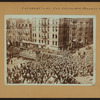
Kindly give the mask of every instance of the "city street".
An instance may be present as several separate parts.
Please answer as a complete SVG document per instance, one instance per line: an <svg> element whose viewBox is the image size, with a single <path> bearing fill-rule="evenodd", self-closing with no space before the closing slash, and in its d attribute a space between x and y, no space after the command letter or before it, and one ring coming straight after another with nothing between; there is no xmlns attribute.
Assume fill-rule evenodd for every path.
<svg viewBox="0 0 100 100"><path fill-rule="evenodd" d="M6 49L7 61L7 83L12 84L93 84L94 76L94 62L93 31L93 18L76 17L76 18L72 17L70 18L56 15L52 16L51 15L49 16L45 15L45 17L38 15L34 17L34 15L31 16L26 18L22 17L20 15L16 18L7 18L6 21L6 41L7 51Z"/></svg>
<svg viewBox="0 0 100 100"><path fill-rule="evenodd" d="M11 69L14 68L14 66L18 66L20 68L20 64L22 64L24 63L27 64L27 62L30 62L30 60L25 60L24 58L20 57L19 58L15 57L10 60L9 64L7 65L7 68ZM93 76L77 76L77 77L74 77L78 82L80 82L80 84L90 84L93 83ZM78 57L78 54L80 52L81 55L83 54L83 50L87 54L87 57L89 56L88 54L89 54L90 50L92 50L92 47L93 45L90 45L91 49L88 50L86 50L86 47L84 47L80 49L79 52L77 51L76 52L72 54L72 58L71 58L71 61L73 61L74 64L75 59L77 59L77 61L80 61L80 58ZM45 55L51 55L51 56L54 56L54 57L57 56L57 55L54 54L46 53L44 52L42 55L45 54ZM62 58L64 56L58 55L58 57L62 58L62 59L66 59L66 62L68 60L69 61L70 59L67 58L66 57ZM27 55L29 53L30 50L29 51L27 51ZM86 64L88 64L88 62L85 62ZM64 66L62 66L62 70ZM26 51L24 52L24 55ZM36 61L33 62L36 63ZM57 60L57 58L55 60ZM31 61L33 60L31 59ZM13 60L11 61L11 60ZM31 53L32 53L32 52ZM34 52L33 52L34 53ZM86 58L87 59L87 58ZM78 59L79 59L79 60ZM55 61L56 62L56 61ZM39 62L40 63L40 62ZM36 64L37 65L37 64ZM67 67L66 67L67 68ZM50 80L50 79L49 80Z"/></svg>

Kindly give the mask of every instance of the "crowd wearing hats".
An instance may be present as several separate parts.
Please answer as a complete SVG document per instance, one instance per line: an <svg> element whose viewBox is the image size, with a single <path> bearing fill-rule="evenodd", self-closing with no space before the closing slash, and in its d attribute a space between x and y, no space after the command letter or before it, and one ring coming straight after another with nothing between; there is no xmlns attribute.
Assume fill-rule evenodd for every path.
<svg viewBox="0 0 100 100"><path fill-rule="evenodd" d="M78 52L77 55L75 55L66 51L64 52L63 52L65 56L61 57L54 55L54 56L52 55L42 54L42 60L31 60L31 59L25 62L15 66L12 69L8 68L7 69L7 83L12 84L82 84L76 80L75 77L80 77L93 76L93 50L91 49L89 50L84 51L86 52Z"/></svg>

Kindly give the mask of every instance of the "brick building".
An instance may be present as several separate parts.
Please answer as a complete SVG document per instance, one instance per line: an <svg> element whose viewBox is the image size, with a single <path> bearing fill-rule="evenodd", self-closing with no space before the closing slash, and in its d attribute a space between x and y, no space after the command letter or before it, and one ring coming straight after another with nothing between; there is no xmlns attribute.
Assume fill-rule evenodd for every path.
<svg viewBox="0 0 100 100"><path fill-rule="evenodd" d="M6 21L6 29L7 41L11 41L16 44L15 45L19 46L23 46L28 47L30 45L36 44L36 45L51 49L56 49L54 50L62 49L73 48L86 45L87 44L90 42L93 42L93 19L91 18L57 18L53 17L51 18L32 18L31 20L27 19L19 19L21 18L14 19L16 18L8 19Z"/></svg>

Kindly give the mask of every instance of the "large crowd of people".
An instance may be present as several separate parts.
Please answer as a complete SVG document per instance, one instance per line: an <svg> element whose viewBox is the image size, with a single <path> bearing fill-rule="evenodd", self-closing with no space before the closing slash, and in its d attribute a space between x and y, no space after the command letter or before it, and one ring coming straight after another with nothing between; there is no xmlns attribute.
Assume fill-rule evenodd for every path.
<svg viewBox="0 0 100 100"><path fill-rule="evenodd" d="M24 63L20 63L20 64L13 67L12 69L8 68L7 69L7 83L14 84L82 84L76 80L75 77L82 77L89 76L93 76L93 49L89 49L91 50L85 50L84 52L78 51L79 52L75 55L66 51L62 53L65 53L63 57L61 57L54 55L45 54L45 53L40 56L40 60L31 60L31 59ZM36 57L39 58L39 56ZM23 59L25 59L24 57Z"/></svg>

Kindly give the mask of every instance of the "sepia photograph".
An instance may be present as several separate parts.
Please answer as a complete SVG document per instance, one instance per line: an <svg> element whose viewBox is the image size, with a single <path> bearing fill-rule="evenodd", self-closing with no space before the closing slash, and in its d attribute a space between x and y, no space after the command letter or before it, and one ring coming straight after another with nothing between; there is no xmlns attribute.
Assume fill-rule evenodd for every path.
<svg viewBox="0 0 100 100"><path fill-rule="evenodd" d="M95 55L96 51L95 52L96 40L96 16L92 15L5 15L5 67L5 84L8 85L91 85L91 86L95 84L96 83L95 78L96 80L95 63L96 59Z"/></svg>

